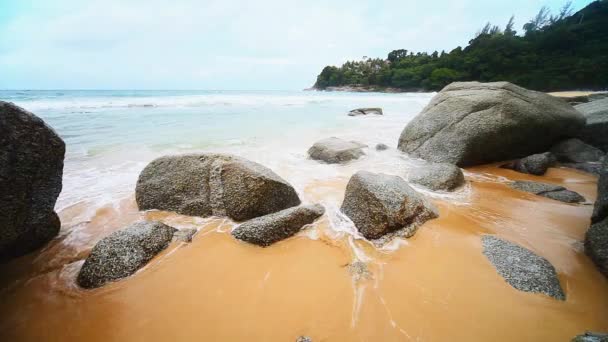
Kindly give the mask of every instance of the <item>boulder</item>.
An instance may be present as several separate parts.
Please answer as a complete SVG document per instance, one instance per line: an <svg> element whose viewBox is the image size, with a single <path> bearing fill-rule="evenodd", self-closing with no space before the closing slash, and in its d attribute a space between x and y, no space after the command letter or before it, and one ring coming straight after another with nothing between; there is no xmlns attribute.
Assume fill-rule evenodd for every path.
<svg viewBox="0 0 608 342"><path fill-rule="evenodd" d="M585 198L576 192L569 190L561 186L551 184L528 181L516 181L510 184L510 187L522 191L531 193L555 200L567 203L577 203L584 202Z"/></svg>
<svg viewBox="0 0 608 342"><path fill-rule="evenodd" d="M365 171L358 171L348 182L343 203L340 210L350 218L360 233L367 239L377 239L385 235L400 230L406 238L412 236L420 225L428 220L439 217L437 209L420 194L413 189L400 177L383 174L376 174Z"/></svg>
<svg viewBox="0 0 608 342"><path fill-rule="evenodd" d="M413 156L422 158L432 162L448 162L462 167L518 158L547 150L556 142L566 137L576 136L585 123L585 118L571 106L561 99L539 92L527 90L507 82L484 83L472 82L456 82L447 86L436 95L420 114L407 124L400 137L398 146L400 150Z"/></svg>
<svg viewBox="0 0 608 342"><path fill-rule="evenodd" d="M385 144L381 143L380 143L376 145L375 148L377 151L381 151L388 150L389 148L389 146Z"/></svg>
<svg viewBox="0 0 608 342"><path fill-rule="evenodd" d="M599 222L603 220L608 217L608 159L602 163L599 174L599 178L597 186L597 196L596 201L594 205L594 210L591 219L593 223Z"/></svg>
<svg viewBox="0 0 608 342"><path fill-rule="evenodd" d="M308 150L308 153L311 158L315 160L320 160L329 163L342 163L359 158L364 155L362 148L366 147L366 145L352 141L346 141L335 137L331 137L317 142Z"/></svg>
<svg viewBox="0 0 608 342"><path fill-rule="evenodd" d="M496 269L500 276L504 278L511 286L518 290L528 292L541 293L552 297L559 300L565 300L565 296L554 268L547 260L531 251L513 243L490 235L482 235L483 253Z"/></svg>
<svg viewBox="0 0 608 342"><path fill-rule="evenodd" d="M373 114L378 115L383 115L383 112L381 108L360 108L352 110L347 114L350 116L356 116Z"/></svg>
<svg viewBox="0 0 608 342"><path fill-rule="evenodd" d="M585 252L592 260L600 271L608 278L608 218L602 219L604 220L593 224L591 226L586 233L584 242Z"/></svg>
<svg viewBox="0 0 608 342"><path fill-rule="evenodd" d="M241 224L232 231L232 235L236 238L250 243L265 247L294 235L302 229L305 225L313 223L316 219L323 215L324 211L323 206L317 204L315 205L308 205L290 208L274 213L252 219Z"/></svg>
<svg viewBox="0 0 608 342"><path fill-rule="evenodd" d="M575 138L572 138L559 142L551 148L551 151L558 161L566 163L574 163L597 162L603 159L605 154L599 149L587 144L580 140Z"/></svg>
<svg viewBox="0 0 608 342"><path fill-rule="evenodd" d="M211 216L227 216L238 221L246 220L296 206L300 204L299 197L292 186L269 169L259 164L235 156L218 154L192 154L190 155L166 156L152 161L140 174L136 188L136 199L140 210L154 209L171 211L186 215L206 217Z"/></svg>
<svg viewBox="0 0 608 342"><path fill-rule="evenodd" d="M556 159L550 152L545 152L547 153L536 154L508 163L501 165L502 168L511 169L518 172L536 175L544 175L549 167L555 163Z"/></svg>
<svg viewBox="0 0 608 342"><path fill-rule="evenodd" d="M594 146L608 153L608 98L598 100L575 106L575 107L579 112L583 113L586 118L586 125L579 134L578 137L585 142Z"/></svg>
<svg viewBox="0 0 608 342"><path fill-rule="evenodd" d="M415 169L409 176L408 180L412 183L418 184L435 191L451 191L463 185L465 181L464 176L460 168L452 164L446 163L430 163L422 167Z"/></svg>
<svg viewBox="0 0 608 342"><path fill-rule="evenodd" d="M150 222L143 221L137 222L102 239L95 245L79 272L77 279L78 284L84 288L97 288L109 282L118 280L129 276L133 274L169 245L176 229L156 221Z"/></svg>
<svg viewBox="0 0 608 342"><path fill-rule="evenodd" d="M65 144L52 128L46 125L44 121L35 115L11 103L0 101L0 261L28 253L42 246L58 234L60 227L60 221L53 209L62 188L62 180Z"/></svg>

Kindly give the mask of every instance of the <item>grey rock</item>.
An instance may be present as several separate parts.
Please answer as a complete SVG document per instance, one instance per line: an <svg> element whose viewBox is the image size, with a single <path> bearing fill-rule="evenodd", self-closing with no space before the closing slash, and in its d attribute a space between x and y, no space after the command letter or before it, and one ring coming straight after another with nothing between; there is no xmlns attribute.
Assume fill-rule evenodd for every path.
<svg viewBox="0 0 608 342"><path fill-rule="evenodd" d="M597 162L589 162L585 163L561 163L560 165L564 167L576 169L582 171L589 173L594 174L599 176L602 168L601 163Z"/></svg>
<svg viewBox="0 0 608 342"><path fill-rule="evenodd" d="M598 100L575 106L575 107L579 112L583 113L586 118L586 125L578 136L582 140L587 143L603 150L604 152L608 152L608 98Z"/></svg>
<svg viewBox="0 0 608 342"><path fill-rule="evenodd" d="M601 272L608 277L608 218L606 218L602 221L592 224L586 233L584 244L586 253L592 260Z"/></svg>
<svg viewBox="0 0 608 342"><path fill-rule="evenodd" d="M378 115L383 115L383 113L382 108L360 108L352 110L347 114L350 116L356 116L373 114Z"/></svg>
<svg viewBox="0 0 608 342"><path fill-rule="evenodd" d="M407 124L400 137L398 146L400 150L416 157L420 157L432 162L448 162L462 167L517 158L548 150L555 142L567 137L576 136L585 123L584 116L564 101L541 92L531 91L506 82L485 83L471 82L456 82L447 86L433 98L420 114Z"/></svg>
<svg viewBox="0 0 608 342"><path fill-rule="evenodd" d="M421 185L435 191L451 191L463 185L465 181L464 176L461 169L453 164L445 163L430 163L422 167L415 169L410 175L408 180L413 183Z"/></svg>
<svg viewBox="0 0 608 342"><path fill-rule="evenodd" d="M313 223L316 219L323 215L325 210L320 204L314 205L306 205L287 209L274 213L252 219L243 223L234 229L232 235L236 238L254 244L265 247L294 235L302 229L305 225Z"/></svg>
<svg viewBox="0 0 608 342"><path fill-rule="evenodd" d="M188 243L192 242L192 240L194 236L198 231L195 229L178 229L173 235L173 241L185 242Z"/></svg>
<svg viewBox="0 0 608 342"><path fill-rule="evenodd" d="M600 222L601 221L608 217L608 158L602 163L599 174L599 179L597 185L597 196L592 217L592 223Z"/></svg>
<svg viewBox="0 0 608 342"><path fill-rule="evenodd" d="M560 142L551 148L551 152L554 154L558 161L566 163L574 163L599 162L605 155L601 150L585 143L577 138L571 138Z"/></svg>
<svg viewBox="0 0 608 342"><path fill-rule="evenodd" d="M555 163L556 159L551 152L545 152L547 153L535 154L527 157L508 163L502 165L501 168L511 169L518 172L536 175L544 175L549 167Z"/></svg>
<svg viewBox="0 0 608 342"><path fill-rule="evenodd" d="M269 169L259 164L235 156L218 154L194 154L190 155L168 156L153 160L140 174L136 188L136 199L140 210L156 209L171 211L186 215L206 217L211 215L220 216L227 216L237 221L241 221L275 212L300 204L299 198L292 186Z"/></svg>
<svg viewBox="0 0 608 342"><path fill-rule="evenodd" d="M59 233L60 221L54 210L55 203L61 191L65 145L62 139L39 117L11 103L0 101L0 261L28 253L42 246Z"/></svg>
<svg viewBox="0 0 608 342"><path fill-rule="evenodd" d="M572 342L608 342L608 334L604 333L592 332L585 332L584 334L576 336L575 338L570 341Z"/></svg>
<svg viewBox="0 0 608 342"><path fill-rule="evenodd" d="M358 171L348 182L343 203L340 210L352 220L360 233L368 239L377 239L385 235L399 230L403 232L404 236L409 237L413 235L418 227L428 220L438 217L438 210L420 194L413 189L400 177L382 174L376 174L364 171Z"/></svg>
<svg viewBox="0 0 608 342"><path fill-rule="evenodd" d="M483 253L493 265L496 269L500 276L504 278L512 287L521 291L539 293L545 294L559 300L565 300L565 295L562 289L554 267L545 259L529 250L508 241L489 235L482 235Z"/></svg>
<svg viewBox="0 0 608 342"><path fill-rule="evenodd" d="M385 144L381 143L380 143L376 145L375 148L377 151L381 151L388 150L389 148L389 146Z"/></svg>
<svg viewBox="0 0 608 342"><path fill-rule="evenodd" d="M317 142L308 150L308 153L311 158L315 160L320 160L329 163L342 163L359 158L365 154L362 150L366 145L356 142L343 140L335 137L331 137Z"/></svg>
<svg viewBox="0 0 608 342"><path fill-rule="evenodd" d="M569 190L561 186L551 184L528 181L516 181L510 184L510 187L522 191L531 193L548 198L567 203L577 203L584 202L585 198L576 192Z"/></svg>
<svg viewBox="0 0 608 342"><path fill-rule="evenodd" d="M296 340L296 342L311 342L313 341L310 337L304 336L299 336Z"/></svg>
<svg viewBox="0 0 608 342"><path fill-rule="evenodd" d="M176 229L157 221L151 222L139 221L121 230L117 231L102 239L96 244L82 266L77 278L78 284L84 288L97 288L109 282L118 280L132 275L168 246Z"/></svg>

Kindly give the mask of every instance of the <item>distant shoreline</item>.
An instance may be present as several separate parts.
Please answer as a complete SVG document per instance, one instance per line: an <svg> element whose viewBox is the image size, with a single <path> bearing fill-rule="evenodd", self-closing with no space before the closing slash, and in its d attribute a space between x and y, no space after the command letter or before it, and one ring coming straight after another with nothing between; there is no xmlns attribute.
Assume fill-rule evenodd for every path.
<svg viewBox="0 0 608 342"><path fill-rule="evenodd" d="M420 88L410 89L406 89L387 87L378 87L356 86L335 86L333 87L328 87L324 89L320 89L313 87L305 89L303 90L308 91L315 91L338 92L350 92L373 93L427 93L433 91L426 91Z"/></svg>

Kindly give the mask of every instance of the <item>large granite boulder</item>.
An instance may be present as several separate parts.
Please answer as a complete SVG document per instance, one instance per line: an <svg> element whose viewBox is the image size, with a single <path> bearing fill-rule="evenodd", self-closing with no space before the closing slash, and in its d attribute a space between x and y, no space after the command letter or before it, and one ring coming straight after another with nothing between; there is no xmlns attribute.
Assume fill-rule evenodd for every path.
<svg viewBox="0 0 608 342"><path fill-rule="evenodd" d="M579 112L583 113L586 118L586 125L579 134L578 137L585 142L599 148L605 152L608 152L608 98L598 100L575 106L575 107Z"/></svg>
<svg viewBox="0 0 608 342"><path fill-rule="evenodd" d="M302 229L305 225L313 223L315 220L324 214L324 207L316 203L316 205L307 205L290 208L274 213L252 219L241 224L232 231L232 235L236 238L250 243L265 247L294 235Z"/></svg>
<svg viewBox="0 0 608 342"><path fill-rule="evenodd" d="M585 252L592 260L600 271L608 278L608 218L603 219L603 220L593 224L591 226L586 233L584 242Z"/></svg>
<svg viewBox="0 0 608 342"><path fill-rule="evenodd" d="M378 115L383 115L383 113L382 108L360 108L352 110L347 114L350 116L356 116L373 114Z"/></svg>
<svg viewBox="0 0 608 342"><path fill-rule="evenodd" d="M601 221L608 217L608 158L602 163L599 174L599 178L597 186L597 196L592 217L592 223L600 222Z"/></svg>
<svg viewBox="0 0 608 342"><path fill-rule="evenodd" d="M513 243L490 235L482 236L483 253L496 269L500 276L504 278L511 286L521 291L539 293L547 295L559 300L565 300L565 296L554 268L547 260L531 251Z"/></svg>
<svg viewBox="0 0 608 342"><path fill-rule="evenodd" d="M405 237L411 237L420 225L428 220L439 217L437 209L420 194L413 189L400 177L383 174L376 174L365 171L358 171L348 182L343 203L340 210L352 220L359 232L368 239L378 239L385 235L400 230Z"/></svg>
<svg viewBox="0 0 608 342"><path fill-rule="evenodd" d="M171 211L186 215L206 217L211 215L227 216L239 222L299 205L300 199L292 186L268 168L245 159L229 155L215 154L192 154L190 155L166 156L152 161L140 174L136 188L136 201L141 210L155 209Z"/></svg>
<svg viewBox="0 0 608 342"><path fill-rule="evenodd" d="M60 221L54 210L55 203L61 191L65 145L63 141L43 120L31 113L11 103L0 101L0 261L30 252L40 247L56 236L60 228Z"/></svg>
<svg viewBox="0 0 608 342"><path fill-rule="evenodd" d="M451 191L463 185L465 181L464 176L461 169L455 165L447 163L429 163L426 165L413 170L409 176L408 180L412 183L418 184L435 191Z"/></svg>
<svg viewBox="0 0 608 342"><path fill-rule="evenodd" d="M558 185L537 182L529 181L516 181L511 183L510 182L510 187L514 189L535 194L544 197L567 203L577 203L584 202L586 198L575 192Z"/></svg>
<svg viewBox="0 0 608 342"><path fill-rule="evenodd" d="M572 138L559 142L551 148L551 151L558 161L565 163L575 163L598 162L604 158L605 154L599 149L587 144L580 140L575 138Z"/></svg>
<svg viewBox="0 0 608 342"><path fill-rule="evenodd" d="M544 175L549 167L555 163L556 159L551 152L545 152L547 153L536 154L501 165L502 168L511 169L518 172L536 175Z"/></svg>
<svg viewBox="0 0 608 342"><path fill-rule="evenodd" d="M342 163L359 158L364 155L362 148L366 147L366 145L352 141L346 141L335 137L331 137L317 142L307 151L311 159L323 161L327 163Z"/></svg>
<svg viewBox="0 0 608 342"><path fill-rule="evenodd" d="M485 83L471 82L457 82L447 86L433 98L420 114L407 124L399 139L399 149L413 156L418 157L434 162L448 162L462 167L504 160L513 159L548 150L555 142L567 137L575 136L585 124L585 117L564 101L541 92L531 91L506 82Z"/></svg>
<svg viewBox="0 0 608 342"><path fill-rule="evenodd" d="M172 239L176 229L156 221L150 222L142 221L137 222L102 239L96 244L82 266L77 278L78 284L84 288L94 288L99 287L109 282L121 279L130 276L147 263L156 255L167 248Z"/></svg>

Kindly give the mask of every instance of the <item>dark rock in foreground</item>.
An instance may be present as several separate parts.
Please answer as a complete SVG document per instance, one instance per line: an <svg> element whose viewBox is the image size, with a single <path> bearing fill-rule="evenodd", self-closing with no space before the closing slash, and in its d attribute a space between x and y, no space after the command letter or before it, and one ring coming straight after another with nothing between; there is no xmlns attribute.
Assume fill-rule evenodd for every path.
<svg viewBox="0 0 608 342"><path fill-rule="evenodd" d="M509 169L522 173L537 175L544 175L549 167L553 165L556 160L554 156L551 153L547 152L540 154L535 154L512 162L505 164L500 167L504 168Z"/></svg>
<svg viewBox="0 0 608 342"><path fill-rule="evenodd" d="M291 208L267 215L255 218L240 225L233 230L232 235L236 238L254 244L265 247L294 235L300 231L305 225L313 223L318 218L324 214L324 207L316 203L316 205L308 205Z"/></svg>
<svg viewBox="0 0 608 342"><path fill-rule="evenodd" d="M510 187L522 191L531 193L548 198L567 203L577 203L584 202L585 198L576 192L569 190L561 186L551 184L527 181L517 181L510 184Z"/></svg>
<svg viewBox="0 0 608 342"><path fill-rule="evenodd" d="M320 160L329 163L342 163L359 158L365 154L362 150L366 145L356 142L346 141L335 137L331 137L317 142L308 150L308 153L311 158L315 160Z"/></svg>
<svg viewBox="0 0 608 342"><path fill-rule="evenodd" d="M352 110L347 114L350 116L356 116L373 114L378 115L383 115L383 112L381 108L360 108Z"/></svg>
<svg viewBox="0 0 608 342"><path fill-rule="evenodd" d="M77 277L78 284L84 288L94 288L99 287L109 282L127 277L133 274L169 245L176 229L159 222L150 222L140 221L113 233L99 241L95 246L85 261Z"/></svg>
<svg viewBox="0 0 608 342"><path fill-rule="evenodd" d="M54 210L55 203L61 191L65 145L63 141L44 121L33 114L11 103L0 101L0 261L25 254L42 246L58 234L60 227L60 221Z"/></svg>
<svg viewBox="0 0 608 342"><path fill-rule="evenodd" d="M558 161L566 163L574 163L597 162L601 161L605 154L599 149L585 143L578 139L572 138L560 142L551 148L551 152L554 154Z"/></svg>
<svg viewBox="0 0 608 342"><path fill-rule="evenodd" d="M301 204L299 198L292 186L269 169L259 164L235 156L218 154L193 154L191 155L167 156L152 161L140 174L136 189L136 199L140 210L156 209L171 211L186 215L206 217L211 215L226 216L238 221L247 220Z"/></svg>
<svg viewBox="0 0 608 342"><path fill-rule="evenodd" d="M604 333L592 332L586 332L585 334L576 336L575 338L570 341L572 342L608 342L608 334Z"/></svg>
<svg viewBox="0 0 608 342"><path fill-rule="evenodd" d="M608 277L608 218L603 219L605 220L596 223L591 226L586 233L584 245L585 247L585 253L590 257L597 267L604 275Z"/></svg>
<svg viewBox="0 0 608 342"><path fill-rule="evenodd" d="M562 289L554 267L545 259L535 254L531 251L508 241L489 235L482 236L483 253L493 265L496 269L500 276L504 278L511 286L521 291L539 293L545 294L559 300L565 300L565 295Z"/></svg>
<svg viewBox="0 0 608 342"><path fill-rule="evenodd" d="M360 171L351 177L346 188L345 198L340 210L351 219L361 234L368 239L377 239L389 233L399 230L403 231L404 236L408 237L414 234L418 226L431 219L438 217L438 211L420 194L413 189L400 177L382 174L376 174L364 171Z"/></svg>
<svg viewBox="0 0 608 342"><path fill-rule="evenodd" d="M575 106L575 108L585 116L587 121L585 126L578 136L582 140L587 143L599 148L605 152L608 152L608 98L604 98L596 101Z"/></svg>
<svg viewBox="0 0 608 342"><path fill-rule="evenodd" d="M608 158L602 163L599 174L600 174L597 186L597 198L594 206L594 210L592 216L592 223L600 222L601 221L608 217Z"/></svg>
<svg viewBox="0 0 608 342"><path fill-rule="evenodd" d="M433 98L420 114L410 121L403 131L399 140L399 149L413 156L422 158L432 162L448 162L462 167L504 160L509 160L548 150L555 142L567 137L576 136L585 124L584 116L564 101L541 92L531 91L506 82L485 83L471 82L456 82L447 86Z"/></svg>
<svg viewBox="0 0 608 342"><path fill-rule="evenodd" d="M422 167L415 169L410 175L408 180L413 183L418 184L435 191L451 191L463 185L465 181L464 176L460 168L452 164L446 163L430 163Z"/></svg>
<svg viewBox="0 0 608 342"><path fill-rule="evenodd" d="M378 151L383 151L389 149L389 146L385 145L387 144L380 143L376 145L375 148Z"/></svg>

